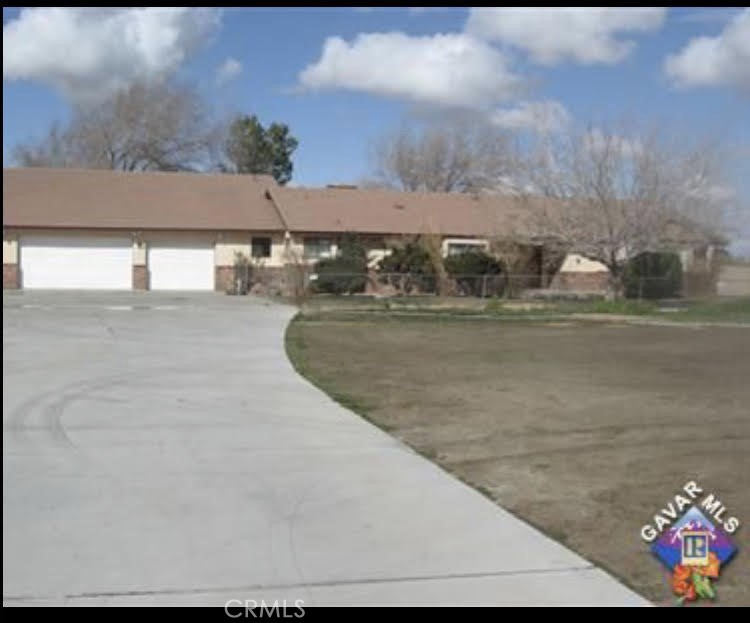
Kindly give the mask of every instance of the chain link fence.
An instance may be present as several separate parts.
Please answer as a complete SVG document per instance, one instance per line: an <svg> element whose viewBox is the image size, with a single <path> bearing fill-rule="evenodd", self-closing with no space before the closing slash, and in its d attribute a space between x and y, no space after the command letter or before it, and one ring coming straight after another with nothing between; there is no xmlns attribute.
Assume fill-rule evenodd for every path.
<svg viewBox="0 0 750 623"><path fill-rule="evenodd" d="M315 267L307 265L288 266L271 271L253 266L248 263L237 263L233 275L232 294L254 293L280 295L300 299L320 295L366 295L378 297L419 296L438 296L519 299L575 299L605 297L611 290L609 274L602 272L572 272L547 275L535 273L463 274L446 274L442 277L430 272L393 273L372 270L366 273L316 272ZM654 276L630 276L625 279L622 292L626 298L637 300L661 300L685 298L693 299L725 295L728 287L721 288L722 281L717 279L715 274L695 274L687 272L680 275ZM733 290L740 294L747 290L731 282ZM735 282L744 281L746 276L744 272ZM728 278L722 277L723 281L729 283Z"/></svg>
<svg viewBox="0 0 750 623"><path fill-rule="evenodd" d="M309 295L350 295L359 294L383 297L425 295L489 298L575 298L604 296L611 287L608 273L586 273L549 276L537 274L450 274L443 277L430 273L331 273L319 274L312 270L304 277L304 287ZM627 298L641 300L655 300L677 298L695 293L696 287L686 276L676 279L672 276L660 277L632 277L623 284L624 294ZM701 290L708 292L711 288L709 283L701 283Z"/></svg>

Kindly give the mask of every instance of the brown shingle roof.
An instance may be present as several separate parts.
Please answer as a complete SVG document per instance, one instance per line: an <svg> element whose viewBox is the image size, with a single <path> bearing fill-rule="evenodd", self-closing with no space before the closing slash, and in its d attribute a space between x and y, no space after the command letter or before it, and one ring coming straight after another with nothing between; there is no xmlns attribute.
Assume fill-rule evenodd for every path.
<svg viewBox="0 0 750 623"><path fill-rule="evenodd" d="M420 234L434 233L449 236L524 235L524 223L538 199L524 201L504 196L436 193L418 193L352 188L313 189L278 187L271 176L190 174L180 173L131 173L103 170L21 168L3 170L3 227L119 229L286 231L305 233Z"/></svg>
<svg viewBox="0 0 750 623"><path fill-rule="evenodd" d="M283 231L284 227L274 206L265 193L267 188L276 186L271 176L187 174L183 173L128 173L105 170L19 168L3 170L3 227L16 227L201 230L236 230Z"/></svg>
<svg viewBox="0 0 750 623"><path fill-rule="evenodd" d="M521 202L510 197L479 195L435 193L413 193L379 190L339 188L311 189L286 187L273 189L273 194L291 231L302 232L351 232L375 234L423 234L430 233L458 236L472 236L491 235L518 229L525 210Z"/></svg>

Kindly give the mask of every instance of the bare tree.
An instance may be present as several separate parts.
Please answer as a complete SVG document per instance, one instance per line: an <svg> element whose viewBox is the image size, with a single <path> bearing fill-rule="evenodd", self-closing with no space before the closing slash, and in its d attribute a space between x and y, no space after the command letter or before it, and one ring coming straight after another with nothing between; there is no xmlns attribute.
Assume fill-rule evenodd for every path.
<svg viewBox="0 0 750 623"><path fill-rule="evenodd" d="M15 161L24 166L76 167L115 169L128 171L147 170L175 171L180 170L193 170L205 165L209 158L212 142L218 139L204 116L201 100L193 90L164 83L136 84L89 108L76 111L68 127L64 129L54 126L40 142L18 145L14 151Z"/></svg>
<svg viewBox="0 0 750 623"><path fill-rule="evenodd" d="M76 159L72 151L72 141L67 130L62 129L58 123L54 123L42 141L17 144L12 151L12 159L23 167L47 167L60 168L76 166Z"/></svg>
<svg viewBox="0 0 750 623"><path fill-rule="evenodd" d="M433 232L423 234L418 240L428 257L436 278L436 293L441 296L448 296L451 292L451 281L447 272L442 251L442 236Z"/></svg>
<svg viewBox="0 0 750 623"><path fill-rule="evenodd" d="M483 123L456 121L452 123L434 124L422 129L403 128L382 138L375 146L375 176L383 185L408 191L473 192L490 188L497 188L501 181L512 171L513 155L510 137L505 133Z"/></svg>
<svg viewBox="0 0 750 623"><path fill-rule="evenodd" d="M720 238L721 211L726 202L722 192L719 151L713 146L704 144L691 148L685 148L667 140L660 131L626 133L590 128L584 131L573 131L555 139L548 137L530 153L515 178L521 195L527 199L528 227L544 237L550 247L580 254L605 265L610 271L610 295L619 297L623 290L623 274L628 261L643 252L672 250L685 243L709 243ZM540 201L532 197L540 194L555 201Z"/></svg>

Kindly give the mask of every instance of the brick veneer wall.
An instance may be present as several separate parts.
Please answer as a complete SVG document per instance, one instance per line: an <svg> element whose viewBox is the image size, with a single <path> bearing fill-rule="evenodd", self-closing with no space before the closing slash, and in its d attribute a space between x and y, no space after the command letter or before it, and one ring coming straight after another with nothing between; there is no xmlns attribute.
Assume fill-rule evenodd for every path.
<svg viewBox="0 0 750 623"><path fill-rule="evenodd" d="M148 268L143 265L134 265L132 268L132 286L134 290L149 290L149 275Z"/></svg>
<svg viewBox="0 0 750 623"><path fill-rule="evenodd" d="M609 272L558 272L554 277L550 285L550 289L557 290L591 292L601 292L606 291L609 277Z"/></svg>
<svg viewBox="0 0 750 623"><path fill-rule="evenodd" d="M226 292L230 290L234 287L234 266L215 266L215 284L214 289L218 292Z"/></svg>
<svg viewBox="0 0 750 623"><path fill-rule="evenodd" d="M20 287L19 270L18 264L3 264L3 289L17 289Z"/></svg>
<svg viewBox="0 0 750 623"><path fill-rule="evenodd" d="M250 287L255 293L273 295L286 295L292 290L289 273L286 267L259 267L250 269ZM234 281L235 275L233 266L216 266L215 271L215 292L231 292L235 286Z"/></svg>

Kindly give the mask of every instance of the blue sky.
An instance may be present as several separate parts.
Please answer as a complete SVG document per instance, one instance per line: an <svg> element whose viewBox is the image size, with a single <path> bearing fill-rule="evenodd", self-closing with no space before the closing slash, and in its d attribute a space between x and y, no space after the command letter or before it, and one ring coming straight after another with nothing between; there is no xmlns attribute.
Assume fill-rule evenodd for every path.
<svg viewBox="0 0 750 623"><path fill-rule="evenodd" d="M301 143L294 159L294 183L304 185L357 181L371 171L368 148L381 135L428 112L469 109L516 131L554 130L570 124L602 123L624 118L662 124L680 135L720 135L736 159L731 174L744 194L750 193L750 11L738 9L583 9L573 16L550 9L491 10L462 8L401 8L247 8L170 10L44 9L22 12L4 8L3 162L9 166L9 151L16 142L42 135L54 120L65 120L73 105L140 77L170 73L197 85L217 116L235 112L256 113L263 122L286 122Z"/></svg>

